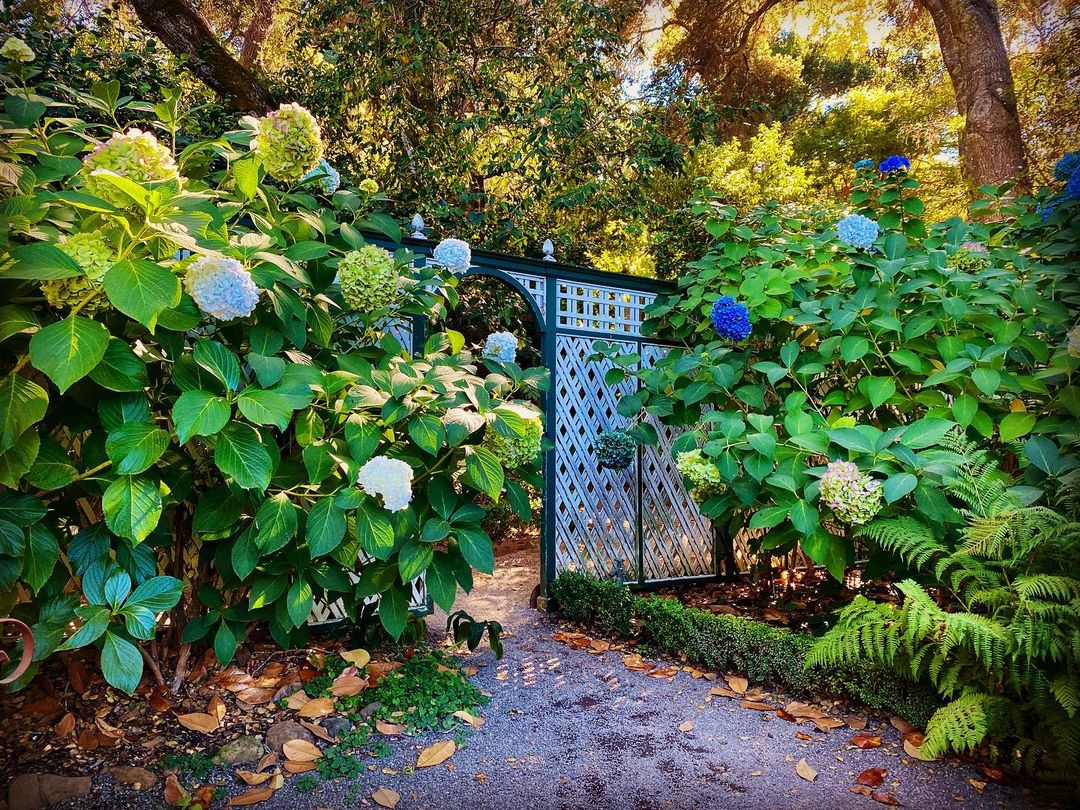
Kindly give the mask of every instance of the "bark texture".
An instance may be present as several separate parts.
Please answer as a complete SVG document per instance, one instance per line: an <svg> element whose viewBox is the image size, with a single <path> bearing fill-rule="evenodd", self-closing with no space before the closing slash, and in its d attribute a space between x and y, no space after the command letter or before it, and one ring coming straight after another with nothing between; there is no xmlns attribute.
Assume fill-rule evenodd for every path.
<svg viewBox="0 0 1080 810"><path fill-rule="evenodd" d="M219 94L234 109L265 114L277 106L274 98L251 71L243 65L219 42L217 37L195 10L184 0L128 0L143 24L175 54L189 56L188 67L202 81Z"/></svg>
<svg viewBox="0 0 1080 810"><path fill-rule="evenodd" d="M961 136L960 149L966 175L973 185L999 184L1015 179L1019 191L1029 186L1027 159L1021 132L1009 59L1002 37L996 0L917 0L930 13L935 26L944 63L954 87L958 110L965 120Z"/></svg>

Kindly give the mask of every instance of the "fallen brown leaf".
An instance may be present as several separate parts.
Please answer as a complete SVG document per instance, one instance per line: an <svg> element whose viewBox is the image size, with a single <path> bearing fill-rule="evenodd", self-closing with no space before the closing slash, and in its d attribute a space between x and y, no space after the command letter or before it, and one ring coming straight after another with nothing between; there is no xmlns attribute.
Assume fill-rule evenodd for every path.
<svg viewBox="0 0 1080 810"><path fill-rule="evenodd" d="M298 712L298 716L304 718L321 718L333 714L335 710L333 700L329 698L314 698L309 701L300 708Z"/></svg>
<svg viewBox="0 0 1080 810"><path fill-rule="evenodd" d="M392 810L396 807L400 800L400 794L392 789L380 787L371 794L372 800L379 806Z"/></svg>
<svg viewBox="0 0 1080 810"><path fill-rule="evenodd" d="M651 667L644 661L640 655L636 654L623 655L622 661L624 666L631 671L643 671L647 670Z"/></svg>
<svg viewBox="0 0 1080 810"><path fill-rule="evenodd" d="M747 679L741 676L733 675L728 675L726 678L728 685L732 690L739 694L745 694L749 685Z"/></svg>
<svg viewBox="0 0 1080 810"><path fill-rule="evenodd" d="M106 722L100 715L95 718L95 723L101 733L106 737L116 740L123 738L124 734L123 730Z"/></svg>
<svg viewBox="0 0 1080 810"><path fill-rule="evenodd" d="M333 743L337 740L324 728L316 723L301 719L300 724L317 737L325 741Z"/></svg>
<svg viewBox="0 0 1080 810"><path fill-rule="evenodd" d="M295 711L300 709L309 702L311 701L311 699L302 688L290 694L286 704L289 709Z"/></svg>
<svg viewBox="0 0 1080 810"><path fill-rule="evenodd" d="M456 743L452 740L446 740L437 743L425 749L419 754L416 765L417 768L426 767L431 767L440 764L445 761L455 753L456 749Z"/></svg>
<svg viewBox="0 0 1080 810"><path fill-rule="evenodd" d="M610 648L610 642L605 640L591 640L589 647L589 652L595 654L601 654L608 651Z"/></svg>
<svg viewBox="0 0 1080 810"><path fill-rule="evenodd" d="M376 728L379 733L389 736L395 736L403 734L407 730L406 726L381 720L376 720Z"/></svg>
<svg viewBox="0 0 1080 810"><path fill-rule="evenodd" d="M709 695L722 696L730 698L736 698L740 696L735 692L723 686L714 686L709 691Z"/></svg>
<svg viewBox="0 0 1080 810"><path fill-rule="evenodd" d="M177 715L177 719L182 726L191 730L207 734L211 733L219 728L219 723L218 718L213 715L201 712Z"/></svg>
<svg viewBox="0 0 1080 810"><path fill-rule="evenodd" d="M330 685L330 692L336 697L355 696L368 687L367 680L354 675L339 677Z"/></svg>
<svg viewBox="0 0 1080 810"><path fill-rule="evenodd" d="M883 791L876 791L871 794L871 798L875 801L884 805L891 806L901 806L901 803L890 793Z"/></svg>
<svg viewBox="0 0 1080 810"><path fill-rule="evenodd" d="M746 700L745 699L739 702L741 707L757 711L773 711L775 707L767 703L758 701Z"/></svg>
<svg viewBox="0 0 1080 810"><path fill-rule="evenodd" d="M239 795L231 797L227 802L227 806L244 806L256 804L263 802L271 798L275 792L272 789L263 787L253 788Z"/></svg>
<svg viewBox="0 0 1080 810"><path fill-rule="evenodd" d="M880 736L863 733L855 736L850 741L850 745L860 749L870 749L879 747L883 741Z"/></svg>
<svg viewBox="0 0 1080 810"><path fill-rule="evenodd" d="M225 705L219 696L215 693L209 702L207 713L215 717L219 724L225 719L226 709Z"/></svg>
<svg viewBox="0 0 1080 810"><path fill-rule="evenodd" d="M234 773L249 786L257 786L262 784L271 778L271 772L259 773L243 770L238 770Z"/></svg>
<svg viewBox="0 0 1080 810"><path fill-rule="evenodd" d="M55 730L56 734L61 737L65 737L69 735L74 731L75 725L75 718L72 712L67 712L56 725Z"/></svg>
<svg viewBox="0 0 1080 810"><path fill-rule="evenodd" d="M678 730L685 733L692 731L694 726L692 721L688 720L682 723L678 726Z"/></svg>
<svg viewBox="0 0 1080 810"><path fill-rule="evenodd" d="M317 766L315 762L309 761L286 760L283 764L283 768L291 774L298 774L316 770Z"/></svg>
<svg viewBox="0 0 1080 810"><path fill-rule="evenodd" d="M897 716L891 716L890 721L891 725L901 733L901 735L905 735L912 731L917 730L914 726L901 718Z"/></svg>
<svg viewBox="0 0 1080 810"><path fill-rule="evenodd" d="M884 779L887 774L887 770L883 768L870 768L861 772L856 779L856 784L870 788L879 786L883 783Z"/></svg>
<svg viewBox="0 0 1080 810"><path fill-rule="evenodd" d="M277 754L273 752L269 752L260 759L256 767L256 771L262 771L271 766L277 764L278 759Z"/></svg>
<svg viewBox="0 0 1080 810"><path fill-rule="evenodd" d="M341 654L342 658L360 670L370 662L371 657L368 651L364 649L355 649Z"/></svg>
<svg viewBox="0 0 1080 810"><path fill-rule="evenodd" d="M188 800L189 794L180 783L175 773L169 773L166 778L164 785L164 800L170 805L175 806L179 806L183 804Z"/></svg>
<svg viewBox="0 0 1080 810"><path fill-rule="evenodd" d="M867 724L867 719L865 716L855 715L844 716L845 723L853 730L862 730L866 728Z"/></svg>
<svg viewBox="0 0 1080 810"><path fill-rule="evenodd" d="M794 716L789 713L785 710L781 708L776 710L776 716L779 718L789 722L797 723L798 719Z"/></svg>
<svg viewBox="0 0 1080 810"><path fill-rule="evenodd" d="M481 728L486 722L483 718L475 716L464 710L454 711L453 716L454 716L462 720L469 725L475 728Z"/></svg>
<svg viewBox="0 0 1080 810"><path fill-rule="evenodd" d="M389 673L403 665L401 662L393 661L382 662L374 661L368 664L367 668L370 675L370 681L371 685L375 685L384 680Z"/></svg>
<svg viewBox="0 0 1080 810"><path fill-rule="evenodd" d="M920 732L916 731L912 731L904 735L903 744L904 751L910 756L921 761L933 761L937 758L925 755L922 749L924 739L924 735Z"/></svg>
<svg viewBox="0 0 1080 810"><path fill-rule="evenodd" d="M287 759L296 762L311 762L323 757L322 751L314 744L305 740L299 739L286 741L283 745L283 753Z"/></svg>
<svg viewBox="0 0 1080 810"><path fill-rule="evenodd" d="M804 741L809 741L812 739L811 735L807 734L803 732L795 732L795 738Z"/></svg>
<svg viewBox="0 0 1080 810"><path fill-rule="evenodd" d="M78 736L76 742L79 747L88 751L97 749L100 745L97 734L91 728L84 727Z"/></svg>
<svg viewBox="0 0 1080 810"><path fill-rule="evenodd" d="M811 767L804 758L799 760L796 766L796 773L802 778L813 783L819 773Z"/></svg>

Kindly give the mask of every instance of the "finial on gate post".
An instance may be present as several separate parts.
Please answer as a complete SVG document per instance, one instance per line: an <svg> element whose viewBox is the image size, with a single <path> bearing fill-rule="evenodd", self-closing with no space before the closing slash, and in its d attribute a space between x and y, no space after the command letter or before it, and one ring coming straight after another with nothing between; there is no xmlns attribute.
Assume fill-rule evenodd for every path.
<svg viewBox="0 0 1080 810"><path fill-rule="evenodd" d="M422 239L426 238L424 231L425 224L422 216L417 212L411 220L411 226L413 229L412 238Z"/></svg>
<svg viewBox="0 0 1080 810"><path fill-rule="evenodd" d="M543 243L542 247L543 259L544 261L555 262L554 251L554 245L550 239L546 239Z"/></svg>

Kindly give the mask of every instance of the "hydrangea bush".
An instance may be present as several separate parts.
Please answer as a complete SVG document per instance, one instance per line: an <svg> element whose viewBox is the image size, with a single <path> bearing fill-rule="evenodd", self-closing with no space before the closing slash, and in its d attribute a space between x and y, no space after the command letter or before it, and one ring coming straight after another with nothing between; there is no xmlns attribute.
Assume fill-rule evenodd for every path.
<svg viewBox="0 0 1080 810"><path fill-rule="evenodd" d="M638 443L635 438L623 430L605 430L600 433L595 444L595 453L599 466L616 471L626 469L636 459Z"/></svg>
<svg viewBox="0 0 1080 810"><path fill-rule="evenodd" d="M372 224L397 241L397 223L367 208L378 192L338 188L326 207L295 182L311 170L321 154L317 123L292 104L247 128L171 152L184 113L174 102L146 106L123 98L114 83L91 90L106 121L133 120L140 128L117 133L110 124L74 119L66 100L17 84L33 67L4 77L9 93L0 122L8 138L0 146L0 301L0 614L20 617L34 628L37 663L59 650L95 645L108 682L131 693L140 683L146 654L164 670L184 644L209 644L226 664L251 626L263 626L282 647L304 642L314 599L340 600L355 619L369 596L379 595L379 622L391 636L401 636L409 617L410 583L423 573L433 601L449 613L459 587L470 589L473 569L491 572L495 559L476 494L495 504L506 498L527 519L530 499L518 480L534 480L541 417L517 401L523 375L491 374L482 379L461 334L436 332L413 349L401 345L391 328L415 315L443 312L457 301L455 277L439 267L416 268L407 249L391 253L369 242Z"/></svg>
<svg viewBox="0 0 1080 810"><path fill-rule="evenodd" d="M635 376L639 390L619 400L619 413L630 418L650 416L685 430L672 448L689 489L728 540L745 527L759 530L758 548L780 554L798 547L839 579L854 557L853 538L869 519L916 511L940 530L963 523L957 503L945 494L946 465L940 440L952 430L962 430L1022 474L1029 499L1054 490L1053 481L1080 479L1075 446L1080 414L1079 357L1069 335L1080 290L1074 268L1080 252L1080 203L1063 197L1061 187L1011 199L990 188L973 207L980 219L927 224L907 162L894 159L860 167L847 215L832 211L767 205L743 215L703 194L694 205L716 247L685 270L676 293L656 298L643 331L676 341L679 346L649 369L603 340L595 345L596 355L614 362L606 383L618 385ZM715 310L726 311L735 298L747 307L752 328L746 343L734 344L725 321L716 322ZM896 560L872 548L871 572ZM857 216L866 233L854 239L843 224ZM1053 197L1060 203L1045 221L1037 208Z"/></svg>

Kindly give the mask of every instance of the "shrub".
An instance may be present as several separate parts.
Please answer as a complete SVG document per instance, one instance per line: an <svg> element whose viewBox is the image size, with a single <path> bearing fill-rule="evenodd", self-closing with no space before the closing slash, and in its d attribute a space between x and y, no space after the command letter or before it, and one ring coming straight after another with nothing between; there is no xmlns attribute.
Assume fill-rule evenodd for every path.
<svg viewBox="0 0 1080 810"><path fill-rule="evenodd" d="M282 647L303 642L314 599L343 599L348 616L358 617L371 596L380 596L379 620L386 632L398 638L409 624L410 582L423 573L435 604L451 611L458 586L471 587L473 568L491 572L495 560L474 496L529 501L485 443L519 444L537 431L513 398L529 373L511 370L481 380L457 336L436 333L410 353L394 336L393 326L415 315L442 311L456 302L455 278L436 267L416 268L408 250L389 255L365 241L365 229L399 237L395 221L369 208L373 198L342 186L329 198L271 181L263 161L271 157L276 178L301 178L318 159L317 126L306 112L291 109L283 139L268 139L268 123L246 128L174 150L185 114L175 93L156 106L121 97L118 83L95 85L89 94L49 85L101 113L102 121L130 120L141 129L120 137L112 125L72 117L69 105L32 86L34 66L18 65L0 76L7 91L0 149L0 298L0 483L0 613L10 612L34 626L36 663L59 650L95 644L108 682L131 693L141 681L144 654L167 613L169 630L157 649L174 652L180 643L211 643L220 661L227 664L250 626L262 624ZM396 295L362 295L367 276L352 274L350 307L334 277L348 257L375 251L391 269ZM534 452L514 455L517 476L531 478ZM60 280L72 296L51 296L47 290ZM88 264L87 235L98 241Z"/></svg>
<svg viewBox="0 0 1080 810"><path fill-rule="evenodd" d="M885 173L863 166L851 196L852 215L771 204L742 215L704 195L694 206L717 245L683 272L677 293L656 298L642 331L676 341L676 347L650 368L611 342L597 341L594 356L614 362L605 382L619 386L636 377L638 391L619 400L618 413L640 421L631 431L641 442L656 442L647 417L685 430L674 443L673 454L700 451L687 477L707 516L758 531L760 549L781 555L798 547L839 579L854 558L853 529L880 508L884 517L917 511L935 523L958 525L964 520L944 495L944 478L930 456L945 434L959 426L1019 466L1019 441L1049 441L1057 453L1077 432L1080 390L1075 381L1080 360L1068 353L1066 335L1074 320L1069 308L1080 289L1071 264L1080 251L1080 205L1065 194L1013 199L989 198L974 206L988 218L972 224L956 218L931 226L920 219L923 206L904 160L894 156L883 162ZM830 462L843 462L845 481L821 481ZM718 484L703 491L698 461L713 468ZM1054 202L1052 215L1035 207Z"/></svg>
<svg viewBox="0 0 1080 810"><path fill-rule="evenodd" d="M845 695L869 707L890 710L919 725L924 725L940 704L928 687L890 669L866 664L806 667L807 657L816 642L812 636L741 617L721 615L683 605L678 600L656 596L635 596L622 584L577 572L562 572L549 588L561 615L570 620L611 633L628 636L637 623L641 639L649 641L668 654L720 672L733 671L743 672L752 680L803 695L816 696L824 694Z"/></svg>

